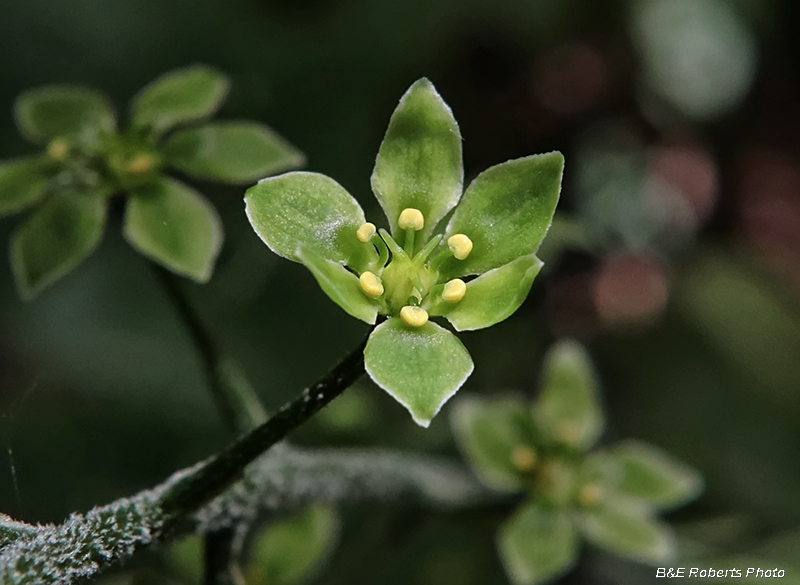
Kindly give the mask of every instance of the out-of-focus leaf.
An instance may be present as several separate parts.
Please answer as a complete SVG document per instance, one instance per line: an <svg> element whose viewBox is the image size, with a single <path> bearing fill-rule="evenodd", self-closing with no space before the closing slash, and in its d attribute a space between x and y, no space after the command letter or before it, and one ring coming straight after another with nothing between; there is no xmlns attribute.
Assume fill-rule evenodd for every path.
<svg viewBox="0 0 800 585"><path fill-rule="evenodd" d="M585 450L595 443L602 433L604 425L604 416L600 401L595 372L587 352L581 345L573 341L562 341L553 347L547 354L543 368L542 391L533 405L533 415L542 430L550 439L570 445L581 450Z"/></svg>
<svg viewBox="0 0 800 585"><path fill-rule="evenodd" d="M509 397L491 400L487 400L476 397L465 397L457 400L453 406L451 420L454 434L459 446L484 482L495 489L506 491L521 491L524 487L524 478L518 462L515 464L515 453L524 453L531 468L537 463L534 442L534 432L528 406L521 398Z"/></svg>
<svg viewBox="0 0 800 585"><path fill-rule="evenodd" d="M203 179L223 181L236 184L245 184L270 175L299 167L304 163L304 156L268 127L254 122L214 122L199 127L180 130L171 135L162 147L167 163L190 175Z"/></svg>
<svg viewBox="0 0 800 585"><path fill-rule="evenodd" d="M27 157L18 159L0 162L0 216L18 212L39 202L44 195L50 176L46 171L49 167L48 161L42 157Z"/></svg>
<svg viewBox="0 0 800 585"><path fill-rule="evenodd" d="M149 128L156 136L177 125L205 118L212 115L221 105L227 96L229 85L227 78L219 72L204 65L195 65L189 67L169 72L159 77L143 88L134 98L131 105L133 127Z"/></svg>
<svg viewBox="0 0 800 585"><path fill-rule="evenodd" d="M11 263L19 293L25 299L30 300L54 282L72 270L94 251L102 238L106 217L106 193L104 189L94 190L58 192L49 197L12 236L11 247Z"/></svg>
<svg viewBox="0 0 800 585"><path fill-rule="evenodd" d="M325 561L332 551L338 538L339 526L338 516L332 508L320 505L313 505L303 511L268 526L254 543L254 555L247 572L249 585L292 585L303 582L313 575Z"/></svg>
<svg viewBox="0 0 800 585"><path fill-rule="evenodd" d="M575 529L567 511L562 509L551 509L529 504L519 510L501 526L498 536L498 547L502 561L507 573L515 585L532 585L550 580L568 571L577 561L578 541Z"/></svg>
<svg viewBox="0 0 800 585"><path fill-rule="evenodd" d="M212 205L201 195L193 189L173 179L165 178L136 190L128 200L124 222L124 236L140 252L174 272L190 277L199 282L205 282L210 279L216 258L222 245L223 233L221 221Z"/></svg>
<svg viewBox="0 0 800 585"><path fill-rule="evenodd" d="M80 87L55 85L33 89L22 93L16 100L14 111L16 123L21 133L32 142L46 143L55 138L102 132L113 132L116 126L115 115L112 107L104 95L89 89Z"/></svg>

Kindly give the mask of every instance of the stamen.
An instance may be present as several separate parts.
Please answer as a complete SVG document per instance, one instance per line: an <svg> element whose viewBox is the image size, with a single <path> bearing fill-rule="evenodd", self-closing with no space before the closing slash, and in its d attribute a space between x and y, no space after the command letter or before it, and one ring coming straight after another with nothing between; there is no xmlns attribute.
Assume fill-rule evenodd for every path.
<svg viewBox="0 0 800 585"><path fill-rule="evenodd" d="M405 208L400 214L398 221L398 226L404 230L412 229L416 231L422 230L424 226L424 216L420 210L413 208Z"/></svg>
<svg viewBox="0 0 800 585"><path fill-rule="evenodd" d="M415 327L420 327L426 324L428 320L428 313L423 309L413 306L404 306L400 312L400 316L403 321L410 326Z"/></svg>
<svg viewBox="0 0 800 585"><path fill-rule="evenodd" d="M467 258L471 252L473 247L473 243L470 238L463 234L455 234L448 239L447 242L449 248L455 258L459 260L463 260Z"/></svg>
<svg viewBox="0 0 800 585"><path fill-rule="evenodd" d="M446 283L442 292L442 298L445 302L452 303L458 302L464 298L466 291L466 283L462 280L458 278L451 280Z"/></svg>
<svg viewBox="0 0 800 585"><path fill-rule="evenodd" d="M599 485L595 483L588 483L582 487L577 497L578 502L585 507L593 507L600 503L603 495L603 488Z"/></svg>
<svg viewBox="0 0 800 585"><path fill-rule="evenodd" d="M67 157L69 150L69 145L64 139L55 139L47 146L47 154L53 159L57 161L63 161Z"/></svg>
<svg viewBox="0 0 800 585"><path fill-rule="evenodd" d="M359 278L359 284L364 294L371 298L376 298L381 296L384 292L384 288L380 279L380 278L371 272L365 271Z"/></svg>
<svg viewBox="0 0 800 585"><path fill-rule="evenodd" d="M363 243L369 242L376 233L376 226L370 222L366 222L361 225L358 229L356 233L357 239Z"/></svg>
<svg viewBox="0 0 800 585"><path fill-rule="evenodd" d="M129 161L124 169L130 174L141 175L149 173L153 168L155 164L155 161L152 155L143 153L136 156Z"/></svg>
<svg viewBox="0 0 800 585"><path fill-rule="evenodd" d="M523 473L532 471L536 466L537 460L538 458L536 452L531 448L527 446L517 446L511 454L512 463L516 469Z"/></svg>

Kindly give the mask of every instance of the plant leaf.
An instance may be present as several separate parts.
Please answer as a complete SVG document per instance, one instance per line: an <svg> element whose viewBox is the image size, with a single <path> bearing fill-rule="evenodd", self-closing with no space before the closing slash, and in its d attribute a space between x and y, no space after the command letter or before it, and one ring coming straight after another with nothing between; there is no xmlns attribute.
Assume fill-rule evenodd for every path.
<svg viewBox="0 0 800 585"><path fill-rule="evenodd" d="M50 165L44 157L34 156L0 162L0 216L16 213L35 204L41 200L45 193L50 177L47 171Z"/></svg>
<svg viewBox="0 0 800 585"><path fill-rule="evenodd" d="M473 241L473 250L465 260L450 259L444 266L443 270L454 275L479 274L535 252L542 241L551 223L559 196L564 164L563 155L557 151L513 160L491 167L476 177L465 191L464 196L447 226L445 240L454 234L463 233Z"/></svg>
<svg viewBox="0 0 800 585"><path fill-rule="evenodd" d="M508 397L490 400L474 397L464 397L456 401L451 411L451 423L454 435L460 448L485 483L496 490L514 492L520 491L525 487L523 475L513 462L515 450L521 447L529 448L534 442L534 431L528 407L519 397Z"/></svg>
<svg viewBox="0 0 800 585"><path fill-rule="evenodd" d="M371 180L373 190L389 221L392 233L397 233L399 215L406 207L421 210L425 220L422 242L432 232L436 225L459 200L463 186L463 171L461 135L451 110L438 94L430 81L424 78L414 83L402 97L390 120L388 128L379 150Z"/></svg>
<svg viewBox="0 0 800 585"><path fill-rule="evenodd" d="M619 482L615 487L616 491L622 495L641 499L658 508L671 508L686 503L699 495L703 487L702 477L694 470L676 460L664 451L646 443L630 440L615 446L608 451L608 457L612 462L620 467Z"/></svg>
<svg viewBox="0 0 800 585"><path fill-rule="evenodd" d="M358 278L339 263L322 257L311 248L306 246L301 246L297 254L300 261L310 270L325 293L330 298L350 315L372 325L376 322L378 311L378 305L363 294L360 287Z"/></svg>
<svg viewBox="0 0 800 585"><path fill-rule="evenodd" d="M198 127L179 130L169 137L163 147L167 163L190 175L203 179L216 180L237 184L246 184L266 176L296 168L302 165L305 159L303 155L265 125L253 122L215 122Z"/></svg>
<svg viewBox="0 0 800 585"><path fill-rule="evenodd" d="M543 264L535 255L531 254L517 259L507 264L489 271L467 283L465 297L457 303L450 303L440 300L431 310L431 314L443 314L458 331L482 329L503 321L514 313L526 299L531 287Z"/></svg>
<svg viewBox="0 0 800 585"><path fill-rule="evenodd" d="M128 199L124 220L124 234L129 243L141 253L172 271L200 282L207 282L212 274L215 261L222 244L223 230L220 218L212 205L195 190L173 179L163 178L155 182L136 189Z"/></svg>
<svg viewBox="0 0 800 585"><path fill-rule="evenodd" d="M578 550L578 541L575 529L567 511L562 509L549 509L531 503L521 508L500 527L497 540L498 549L505 569L514 585L532 585L552 579L568 571L576 563Z"/></svg>
<svg viewBox="0 0 800 585"><path fill-rule="evenodd" d="M579 524L583 533L588 540L597 546L628 558L647 563L654 564L668 562L674 558L676 553L676 544L674 535L670 527L664 523L641 512L636 506L626 509L623 503L616 505L607 503L586 509L581 513Z"/></svg>
<svg viewBox="0 0 800 585"><path fill-rule="evenodd" d="M561 341L548 352L543 368L542 389L540 394L533 405L533 416L544 434L552 440L567 444L580 450L585 450L595 443L602 433L604 425L604 415L600 401L595 372L587 352L581 345L573 341Z"/></svg>
<svg viewBox="0 0 800 585"><path fill-rule="evenodd" d="M198 64L163 74L143 88L134 98L131 104L132 118L132 125L141 128L148 128L157 136L177 125L206 118L215 113L225 100L229 89L229 81L223 74L207 66Z"/></svg>
<svg viewBox="0 0 800 585"><path fill-rule="evenodd" d="M310 578L327 558L335 547L339 531L339 520L335 510L330 507L316 504L268 526L257 539L254 545L254 555L248 571L248 583L255 585L292 585L303 582Z"/></svg>
<svg viewBox="0 0 800 585"><path fill-rule="evenodd" d="M375 329L370 336L364 354L366 371L376 383L410 411L413 421L426 428L445 402L461 387L473 370L473 362L465 347L453 334L430 321L420 327L410 327L398 318L390 318Z"/></svg>
<svg viewBox="0 0 800 585"><path fill-rule="evenodd" d="M114 132L116 125L115 115L111 105L103 94L83 87L71 86L50 85L26 91L19 95L15 102L14 113L16 124L22 135L33 142L46 143L55 138L100 132Z"/></svg>
<svg viewBox="0 0 800 585"><path fill-rule="evenodd" d="M301 246L306 246L324 258L332 261L353 263L367 251L368 244L362 244L356 237L357 230L365 221L363 211L355 199L338 183L325 175L309 172L291 172L279 176L267 178L247 190L245 197L247 216L254 230L273 252L285 258L298 262L297 251Z"/></svg>
<svg viewBox="0 0 800 585"><path fill-rule="evenodd" d="M104 189L81 191L64 191L56 193L49 197L11 237L11 263L19 294L23 299L30 300L54 282L71 271L93 252L101 240L106 219L106 193Z"/></svg>

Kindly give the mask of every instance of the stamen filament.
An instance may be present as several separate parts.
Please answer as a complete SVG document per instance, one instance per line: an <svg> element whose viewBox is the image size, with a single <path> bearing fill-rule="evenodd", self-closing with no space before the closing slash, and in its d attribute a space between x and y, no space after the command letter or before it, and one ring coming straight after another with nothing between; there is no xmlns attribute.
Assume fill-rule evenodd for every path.
<svg viewBox="0 0 800 585"><path fill-rule="evenodd" d="M404 249L406 253L409 257L413 257L414 251L415 238L415 234L416 230L413 228L409 228L405 230L405 243Z"/></svg>

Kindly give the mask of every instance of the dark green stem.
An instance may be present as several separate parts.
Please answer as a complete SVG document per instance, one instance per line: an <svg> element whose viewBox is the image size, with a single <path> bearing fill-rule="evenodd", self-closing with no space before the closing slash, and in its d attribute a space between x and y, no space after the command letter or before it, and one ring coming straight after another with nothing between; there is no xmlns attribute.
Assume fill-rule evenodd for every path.
<svg viewBox="0 0 800 585"><path fill-rule="evenodd" d="M158 266L151 264L163 289L167 295L191 338L201 360L205 377L217 410L231 433L241 434L264 422L267 417L264 409L253 390L231 362L222 358L214 341L186 295L181 283L173 274Z"/></svg>
<svg viewBox="0 0 800 585"><path fill-rule="evenodd" d="M245 467L262 453L281 440L344 391L364 373L363 351L366 344L366 339L332 370L314 385L304 390L297 398L286 404L270 419L241 438L228 448L204 464L201 468L178 481L162 499L161 504L165 519L165 530L169 531L174 523L189 513L196 510L241 478Z"/></svg>
<svg viewBox="0 0 800 585"><path fill-rule="evenodd" d="M245 581L237 560L240 556L238 532L238 527L225 527L208 533L205 538L203 555L205 570L205 585L245 585Z"/></svg>

